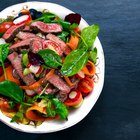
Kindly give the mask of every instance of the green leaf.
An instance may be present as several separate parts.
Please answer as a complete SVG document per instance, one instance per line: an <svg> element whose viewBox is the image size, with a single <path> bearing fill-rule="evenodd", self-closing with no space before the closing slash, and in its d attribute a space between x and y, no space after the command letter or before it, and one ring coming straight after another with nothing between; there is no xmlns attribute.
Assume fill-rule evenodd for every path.
<svg viewBox="0 0 140 140"><path fill-rule="evenodd" d="M89 51L89 59L94 62L94 65L96 63L97 53L97 49L96 46L93 50Z"/></svg>
<svg viewBox="0 0 140 140"><path fill-rule="evenodd" d="M0 82L0 94L10 98L11 99L17 102L18 103L19 103L23 102L24 98L24 94L20 87L15 83L7 80L6 81Z"/></svg>
<svg viewBox="0 0 140 140"><path fill-rule="evenodd" d="M62 25L63 29L69 30L69 29L71 25L69 22L64 21L60 19L61 20L52 20L51 23L57 23L61 25Z"/></svg>
<svg viewBox="0 0 140 140"><path fill-rule="evenodd" d="M41 17L38 18L34 21L42 21L46 23L50 23L52 19L53 19L58 16L54 14L49 12L44 12L46 13L43 13Z"/></svg>
<svg viewBox="0 0 140 140"><path fill-rule="evenodd" d="M83 48L90 49L92 47L97 36L99 31L99 26L97 24L93 24L95 25L89 26L87 27L82 30L80 37L81 37L80 41L78 45L78 48Z"/></svg>
<svg viewBox="0 0 140 140"><path fill-rule="evenodd" d="M63 31L62 32L57 34L57 36L65 42L66 42L66 38L69 34L69 32Z"/></svg>
<svg viewBox="0 0 140 140"><path fill-rule="evenodd" d="M9 47L8 49L9 45L10 44L0 44L0 62L4 61L2 62L4 62L5 58L6 59L9 52Z"/></svg>
<svg viewBox="0 0 140 140"><path fill-rule="evenodd" d="M78 50L74 50L68 55L67 55L62 66L61 71L62 74L67 76L71 76L75 74L81 70L84 65L87 61L88 59L88 55L87 51L86 51L83 49L76 49Z"/></svg>
<svg viewBox="0 0 140 140"><path fill-rule="evenodd" d="M19 120L24 118L23 113L21 112L17 112L11 120L11 122L15 122Z"/></svg>
<svg viewBox="0 0 140 140"><path fill-rule="evenodd" d="M52 109L52 104L50 100L48 100L47 105L47 113L48 117L55 117L56 115L56 111Z"/></svg>
<svg viewBox="0 0 140 140"><path fill-rule="evenodd" d="M55 52L49 49L43 49L45 50L40 50L38 53L43 59L46 65L53 68L56 68L62 65L62 61L60 56Z"/></svg>
<svg viewBox="0 0 140 140"><path fill-rule="evenodd" d="M68 111L67 107L66 107L64 103L63 105L63 103L58 100L60 99L54 98L53 97L52 102L55 107L56 114L57 112L61 117L63 119L67 119L69 111L68 113Z"/></svg>

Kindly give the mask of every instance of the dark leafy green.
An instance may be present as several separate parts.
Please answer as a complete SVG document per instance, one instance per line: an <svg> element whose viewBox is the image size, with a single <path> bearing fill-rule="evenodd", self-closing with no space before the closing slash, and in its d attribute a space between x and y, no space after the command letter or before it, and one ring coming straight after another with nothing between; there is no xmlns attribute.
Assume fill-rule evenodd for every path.
<svg viewBox="0 0 140 140"><path fill-rule="evenodd" d="M97 49L96 46L93 50L89 51L89 59L94 62L94 65L96 63L97 55Z"/></svg>
<svg viewBox="0 0 140 140"><path fill-rule="evenodd" d="M53 97L52 102L55 107L56 114L57 113L58 113L62 119L67 119L69 111L68 113L68 111L67 107L66 107L64 103L63 105L63 103L58 100L60 99L54 98Z"/></svg>
<svg viewBox="0 0 140 140"><path fill-rule="evenodd" d="M7 80L6 81L0 82L0 94L10 98L11 99L17 102L18 103L22 103L24 99L24 94L20 87L15 83Z"/></svg>
<svg viewBox="0 0 140 140"><path fill-rule="evenodd" d="M78 48L83 48L90 49L92 47L95 40L98 34L99 30L99 26L96 24L89 26L83 29L81 33L80 38L81 38L79 44L78 43Z"/></svg>
<svg viewBox="0 0 140 140"><path fill-rule="evenodd" d="M81 70L81 69L87 61L88 59L88 54L86 50L82 49L76 49L78 50L74 50L68 55L67 55L64 61L63 65L61 69L61 72L62 74L67 76L71 76L75 74L79 71Z"/></svg>
<svg viewBox="0 0 140 140"><path fill-rule="evenodd" d="M62 65L62 61L60 56L56 53L53 51L49 49L44 49L46 50L40 50L38 53L43 59L46 65L53 68L57 68Z"/></svg>

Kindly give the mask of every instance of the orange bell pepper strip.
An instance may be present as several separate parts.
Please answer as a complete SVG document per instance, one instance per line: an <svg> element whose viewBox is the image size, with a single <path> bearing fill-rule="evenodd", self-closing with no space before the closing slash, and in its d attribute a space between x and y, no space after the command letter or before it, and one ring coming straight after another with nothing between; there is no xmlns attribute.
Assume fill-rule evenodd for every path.
<svg viewBox="0 0 140 140"><path fill-rule="evenodd" d="M7 78L7 79L11 81L16 83L16 84L20 85L20 81L19 80L14 78L12 72L13 74L13 69L12 65L9 65L6 69L5 67ZM3 74L1 77L0 75L0 82L4 81L5 79Z"/></svg>
<svg viewBox="0 0 140 140"><path fill-rule="evenodd" d="M79 41L80 40L78 36L74 35L71 35L70 37L70 41L67 43L65 44L67 45L73 50L77 48Z"/></svg>
<svg viewBox="0 0 140 140"><path fill-rule="evenodd" d="M89 76L93 76L94 75L96 71L96 67L94 63L89 60L88 61L84 67L82 68L82 72L87 75Z"/></svg>
<svg viewBox="0 0 140 140"><path fill-rule="evenodd" d="M40 113L47 114L46 109L45 107L41 107L37 105L33 105L32 107L28 108L29 109L25 112L27 113L25 114L28 119L34 121L45 121L46 117L41 116L37 113L35 111L39 112Z"/></svg>

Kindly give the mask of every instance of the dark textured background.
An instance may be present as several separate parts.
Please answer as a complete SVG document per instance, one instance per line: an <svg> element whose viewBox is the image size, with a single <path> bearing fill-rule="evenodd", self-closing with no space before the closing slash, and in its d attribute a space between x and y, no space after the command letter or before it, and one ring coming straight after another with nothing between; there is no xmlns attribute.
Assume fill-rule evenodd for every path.
<svg viewBox="0 0 140 140"><path fill-rule="evenodd" d="M49 139L58 140L58 139L63 140L69 139L74 140L134 140L140 140L140 1L138 0L80 0L47 0L50 2L54 2L62 5L76 12L81 14L86 21L90 24L97 23L100 25L101 30L99 35L105 54L106 65L105 82L103 90L101 96L92 110L85 119L76 125L72 127L62 131L49 134L28 134L16 131L10 128L4 124L0 122L0 139L3 140L17 139L22 140L28 139L33 140L45 140ZM6 7L16 3L22 2L25 0L0 0L0 11Z"/></svg>

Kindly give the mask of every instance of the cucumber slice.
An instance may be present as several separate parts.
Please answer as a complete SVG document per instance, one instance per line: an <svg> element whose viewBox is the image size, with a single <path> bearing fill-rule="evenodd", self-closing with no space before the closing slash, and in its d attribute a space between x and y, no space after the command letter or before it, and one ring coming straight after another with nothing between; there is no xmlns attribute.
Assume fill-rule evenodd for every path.
<svg viewBox="0 0 140 140"><path fill-rule="evenodd" d="M25 68L23 72L23 74L24 76L32 72L27 68Z"/></svg>
<svg viewBox="0 0 140 140"><path fill-rule="evenodd" d="M27 67L28 63L29 65L28 53L24 53L26 54L22 54L22 60L23 64Z"/></svg>

